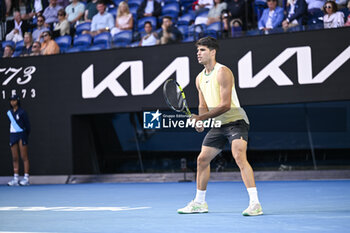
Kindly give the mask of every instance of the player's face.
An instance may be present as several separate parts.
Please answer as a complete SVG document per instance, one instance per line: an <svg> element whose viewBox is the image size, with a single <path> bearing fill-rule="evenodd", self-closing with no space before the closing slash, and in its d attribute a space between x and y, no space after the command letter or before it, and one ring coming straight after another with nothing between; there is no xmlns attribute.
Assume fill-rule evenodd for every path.
<svg viewBox="0 0 350 233"><path fill-rule="evenodd" d="M208 47L204 46L198 46L197 49L197 58L199 63L203 65L207 64L210 60L211 59L212 51L210 51Z"/></svg>

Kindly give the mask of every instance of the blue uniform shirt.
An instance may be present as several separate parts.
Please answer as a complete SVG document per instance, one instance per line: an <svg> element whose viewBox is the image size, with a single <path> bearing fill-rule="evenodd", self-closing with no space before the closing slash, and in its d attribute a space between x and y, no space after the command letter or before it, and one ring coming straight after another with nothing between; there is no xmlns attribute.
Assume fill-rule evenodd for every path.
<svg viewBox="0 0 350 233"><path fill-rule="evenodd" d="M24 109L23 109L19 107L15 113L12 109L7 112L8 117L10 121L10 133L14 133L25 132L28 136L30 132L30 124L29 119Z"/></svg>

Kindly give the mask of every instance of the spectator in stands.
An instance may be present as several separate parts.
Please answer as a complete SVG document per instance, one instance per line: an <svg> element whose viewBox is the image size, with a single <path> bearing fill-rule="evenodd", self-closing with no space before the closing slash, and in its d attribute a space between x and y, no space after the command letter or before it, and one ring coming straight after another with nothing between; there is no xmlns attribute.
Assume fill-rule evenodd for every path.
<svg viewBox="0 0 350 233"><path fill-rule="evenodd" d="M41 46L41 54L43 55L47 55L58 54L60 51L60 49L57 43L52 39L52 35L50 31L49 31L42 33L43 41L43 42Z"/></svg>
<svg viewBox="0 0 350 233"><path fill-rule="evenodd" d="M14 19L10 21L7 22L6 36L6 40L11 40L15 42L17 42L21 40L23 40L23 33L29 30L29 26L26 20L22 20L21 18L21 14L19 11L15 11L14 14Z"/></svg>
<svg viewBox="0 0 350 233"><path fill-rule="evenodd" d="M158 35L159 39L157 43L160 44L168 44L180 42L182 39L182 34L177 28L173 26L172 18L169 16L164 16L162 20L162 24L161 27L162 29Z"/></svg>
<svg viewBox="0 0 350 233"><path fill-rule="evenodd" d="M326 0L305 0L307 4L308 8L307 8L309 13L312 14L316 12L322 11L323 5L325 4Z"/></svg>
<svg viewBox="0 0 350 233"><path fill-rule="evenodd" d="M299 25L302 25L303 20L306 15L306 12L307 8L305 0L288 0L287 7L287 15L286 19L282 22L282 26L285 30L286 29Z"/></svg>
<svg viewBox="0 0 350 233"><path fill-rule="evenodd" d="M43 16L38 16L37 21L37 27L33 29L33 34L32 34L34 42L35 41L39 40L42 33L48 31L49 31L49 27L48 29L45 25L45 17Z"/></svg>
<svg viewBox="0 0 350 233"><path fill-rule="evenodd" d="M31 53L33 41L32 34L29 32L25 32L24 37L24 46L20 55L21 56L29 56Z"/></svg>
<svg viewBox="0 0 350 233"><path fill-rule="evenodd" d="M57 0L50 0L50 3L48 7L44 9L43 16L46 18L45 23L49 24L52 29L53 27L53 23L57 23L58 21L58 17L57 15L59 10L63 8L61 7L63 6L57 5Z"/></svg>
<svg viewBox="0 0 350 233"><path fill-rule="evenodd" d="M347 20L345 24L343 25L346 26L350 26L350 13L347 18ZM347 7L349 12L350 12L350 2L349 0Z"/></svg>
<svg viewBox="0 0 350 233"><path fill-rule="evenodd" d="M230 31L232 26L238 27L240 26L244 26L243 21L245 13L245 0L228 0L227 3L227 12L224 12L223 16L224 30L226 31Z"/></svg>
<svg viewBox="0 0 350 233"><path fill-rule="evenodd" d="M67 14L67 18L71 26L75 26L76 23L83 19L84 12L85 8L85 5L77 0L72 0L72 3L65 8L66 14Z"/></svg>
<svg viewBox="0 0 350 233"><path fill-rule="evenodd" d="M128 4L124 1L123 1L119 3L117 11L117 16L115 22L115 26L111 31L112 36L122 31L127 30L132 30L133 26L133 17L129 10L129 8Z"/></svg>
<svg viewBox="0 0 350 233"><path fill-rule="evenodd" d="M213 23L216 22L221 21L221 15L224 10L226 10L227 6L227 4L226 2L222 2L222 0L214 0L214 6L209 10L208 14L207 18L208 17L206 24L208 25Z"/></svg>
<svg viewBox="0 0 350 233"><path fill-rule="evenodd" d="M140 18L153 16L156 17L160 16L161 14L162 9L160 3L156 0L144 0L141 4L137 10L137 18L140 19Z"/></svg>
<svg viewBox="0 0 350 233"><path fill-rule="evenodd" d="M92 19L91 27L91 31L89 32L93 37L94 36L103 32L110 31L110 29L114 27L114 20L113 15L107 12L106 11L106 7L104 3L105 2L99 1L97 4L98 15L97 13ZM83 33L88 33L88 32L84 31Z"/></svg>
<svg viewBox="0 0 350 233"><path fill-rule="evenodd" d="M93 17L94 16L98 13L97 8L97 0L93 0L87 4L85 10L84 17L84 21L87 22L91 22L91 21Z"/></svg>
<svg viewBox="0 0 350 233"><path fill-rule="evenodd" d="M280 27L283 20L284 15L283 10L281 7L277 6L277 0L267 0L267 2L268 8L264 10L260 19L258 23L258 28L266 33L270 30L275 28Z"/></svg>
<svg viewBox="0 0 350 233"><path fill-rule="evenodd" d="M27 3L26 14L24 18L29 20L33 19L33 17L37 15L38 12L42 13L47 6L49 5L47 0L28 0Z"/></svg>
<svg viewBox="0 0 350 233"><path fill-rule="evenodd" d="M37 56L41 55L41 43L38 41L34 41L32 46L32 50L30 56Z"/></svg>
<svg viewBox="0 0 350 233"><path fill-rule="evenodd" d="M64 8L66 8L69 4L69 0L57 0L57 4L63 7Z"/></svg>
<svg viewBox="0 0 350 233"><path fill-rule="evenodd" d="M60 36L69 35L70 33L70 25L67 19L66 18L66 13L64 9L60 9L58 12L58 18L59 22L55 25L53 35L56 37Z"/></svg>
<svg viewBox="0 0 350 233"><path fill-rule="evenodd" d="M343 27L344 25L344 16L343 12L337 11L337 6L335 2L333 1L327 1L324 6L323 11L324 9L324 15L323 20L324 24L324 28L332 28Z"/></svg>
<svg viewBox="0 0 350 233"><path fill-rule="evenodd" d="M10 45L6 45L4 49L3 58L8 58L13 57L13 53L14 51L13 47Z"/></svg>
<svg viewBox="0 0 350 233"><path fill-rule="evenodd" d="M146 33L146 35L142 37L140 42L139 45L142 46L150 46L155 45L157 44L158 36L156 33L152 32L152 23L150 21L146 21L144 24L144 29Z"/></svg>
<svg viewBox="0 0 350 233"><path fill-rule="evenodd" d="M196 14L198 14L202 12L210 10L214 5L214 1L212 0L198 0L197 5L196 3L194 7Z"/></svg>

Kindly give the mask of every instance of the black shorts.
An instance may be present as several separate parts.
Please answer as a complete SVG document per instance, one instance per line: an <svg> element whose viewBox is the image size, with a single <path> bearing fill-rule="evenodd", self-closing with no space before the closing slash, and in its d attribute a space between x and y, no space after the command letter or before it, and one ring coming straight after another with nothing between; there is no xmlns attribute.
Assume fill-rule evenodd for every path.
<svg viewBox="0 0 350 233"><path fill-rule="evenodd" d="M17 133L10 133L10 142L9 144L11 148L14 144L17 144L21 139L22 141L22 145L27 145L28 143L28 137L26 132L21 132Z"/></svg>
<svg viewBox="0 0 350 233"><path fill-rule="evenodd" d="M248 138L249 124L248 124L243 120L237 120L237 121L222 125L220 128L213 128L208 132L203 141L202 145L205 146L212 147L220 149L223 149L227 141L231 144L233 140L238 139L242 139L248 142Z"/></svg>

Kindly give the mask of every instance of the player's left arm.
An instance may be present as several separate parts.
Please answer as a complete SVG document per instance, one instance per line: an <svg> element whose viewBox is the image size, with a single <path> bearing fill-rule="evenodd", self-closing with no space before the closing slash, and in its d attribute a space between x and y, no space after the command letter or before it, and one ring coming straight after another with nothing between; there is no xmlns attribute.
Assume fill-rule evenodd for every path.
<svg viewBox="0 0 350 233"><path fill-rule="evenodd" d="M230 110L231 106L231 100L233 81L233 75L231 71L226 67L222 67L218 72L217 76L217 80L220 87L220 97L221 101L220 101L219 105L207 112L198 116L198 120L203 120L201 121L207 120L207 119L216 117Z"/></svg>

